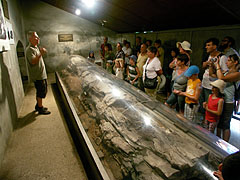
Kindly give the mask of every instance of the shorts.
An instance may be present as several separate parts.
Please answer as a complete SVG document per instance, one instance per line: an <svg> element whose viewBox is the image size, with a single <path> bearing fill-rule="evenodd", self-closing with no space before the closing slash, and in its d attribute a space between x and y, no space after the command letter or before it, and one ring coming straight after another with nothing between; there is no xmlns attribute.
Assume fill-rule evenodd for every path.
<svg viewBox="0 0 240 180"><path fill-rule="evenodd" d="M189 104L185 103L184 113L184 117L185 117L190 120L194 122L198 121L196 120L197 114L199 108L199 104L195 103L197 104Z"/></svg>
<svg viewBox="0 0 240 180"><path fill-rule="evenodd" d="M224 103L222 115L221 115L217 128L225 130L228 129L230 129L230 122L232 117L234 106L234 104L232 103Z"/></svg>
<svg viewBox="0 0 240 180"><path fill-rule="evenodd" d="M34 83L36 90L36 97L41 98L45 98L47 93L47 80L45 79L43 80L36 80Z"/></svg>
<svg viewBox="0 0 240 180"><path fill-rule="evenodd" d="M214 131L217 126L218 122L211 122L207 121L207 127L208 125L207 129L211 132L215 132Z"/></svg>
<svg viewBox="0 0 240 180"><path fill-rule="evenodd" d="M177 94L171 93L171 94L167 100L166 103L171 106L175 105L176 103L178 104L179 110L184 111L185 101L185 96L178 96Z"/></svg>

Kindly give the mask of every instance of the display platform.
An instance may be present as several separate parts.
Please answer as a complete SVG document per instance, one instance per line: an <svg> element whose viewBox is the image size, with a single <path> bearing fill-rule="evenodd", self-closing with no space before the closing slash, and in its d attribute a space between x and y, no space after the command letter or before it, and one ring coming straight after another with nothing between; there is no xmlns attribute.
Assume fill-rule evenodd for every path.
<svg viewBox="0 0 240 180"><path fill-rule="evenodd" d="M83 148L96 175L96 179L114 179L118 180L127 179L159 180L164 179L180 180L201 179L216 179L211 173L217 169L219 163L229 154L239 150L201 127L189 121L158 101L152 99L143 92L124 81L116 78L115 76L110 74L100 67L87 61L87 59L80 56L71 56L68 61L67 66L62 70L56 73L56 80L69 113L76 125L76 129L79 133Z"/></svg>

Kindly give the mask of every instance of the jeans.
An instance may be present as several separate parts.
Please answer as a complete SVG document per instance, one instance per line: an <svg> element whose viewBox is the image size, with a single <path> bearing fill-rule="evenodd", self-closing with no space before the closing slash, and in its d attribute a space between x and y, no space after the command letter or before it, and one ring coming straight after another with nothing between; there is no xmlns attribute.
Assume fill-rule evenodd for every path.
<svg viewBox="0 0 240 180"><path fill-rule="evenodd" d="M166 103L171 106L175 105L177 102L178 106L178 109L182 111L183 113L184 109L185 101L185 96L180 96L176 94L172 93L171 94L167 100Z"/></svg>

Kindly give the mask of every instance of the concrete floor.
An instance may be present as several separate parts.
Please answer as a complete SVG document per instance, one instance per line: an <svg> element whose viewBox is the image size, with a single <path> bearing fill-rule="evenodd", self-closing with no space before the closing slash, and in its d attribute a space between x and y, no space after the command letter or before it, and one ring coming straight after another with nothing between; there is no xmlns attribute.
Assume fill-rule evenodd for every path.
<svg viewBox="0 0 240 180"><path fill-rule="evenodd" d="M3 180L86 180L87 177L80 159L78 155L66 125L59 111L52 91L51 84L54 79L52 74L49 81L47 98L43 102L44 106L48 107L51 112L51 115L38 115L38 113L34 111L35 101L35 90L33 84L27 89L26 94L21 111L19 116L17 129L13 133L7 148L0 172L0 179Z"/></svg>

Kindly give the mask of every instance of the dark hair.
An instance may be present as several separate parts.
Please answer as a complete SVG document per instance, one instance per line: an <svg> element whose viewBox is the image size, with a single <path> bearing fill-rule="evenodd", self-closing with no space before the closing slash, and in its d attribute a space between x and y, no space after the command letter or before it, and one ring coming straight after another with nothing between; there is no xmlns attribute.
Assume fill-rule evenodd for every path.
<svg viewBox="0 0 240 180"><path fill-rule="evenodd" d="M147 50L155 54L155 56L157 52L157 48L153 46L151 46L147 48Z"/></svg>
<svg viewBox="0 0 240 180"><path fill-rule="evenodd" d="M108 47L108 50L111 51L112 51L112 47L111 44L107 43L104 47Z"/></svg>
<svg viewBox="0 0 240 180"><path fill-rule="evenodd" d="M136 40L137 38L141 40L141 38L142 37L138 36L137 35Z"/></svg>
<svg viewBox="0 0 240 180"><path fill-rule="evenodd" d="M212 42L212 44L218 46L219 44L219 40L216 38L210 38L205 42L207 43Z"/></svg>
<svg viewBox="0 0 240 180"><path fill-rule="evenodd" d="M233 61L238 61L239 64L239 57L235 54L231 55L229 55L229 58L235 60Z"/></svg>
<svg viewBox="0 0 240 180"><path fill-rule="evenodd" d="M230 48L231 47L235 46L235 41L232 37L228 36L224 37L224 38L228 39L229 42L231 42Z"/></svg>
<svg viewBox="0 0 240 180"><path fill-rule="evenodd" d="M177 56L177 60L181 60L179 61L184 62L185 66L188 62L189 61L189 57L185 54L180 54Z"/></svg>
<svg viewBox="0 0 240 180"><path fill-rule="evenodd" d="M93 58L95 58L94 55L94 51L90 51L89 54L89 58L90 56L90 54L93 53Z"/></svg>
<svg viewBox="0 0 240 180"><path fill-rule="evenodd" d="M225 95L221 93L219 88L215 86L211 86L218 89L218 96L216 97L221 98L225 97L223 96Z"/></svg>
<svg viewBox="0 0 240 180"><path fill-rule="evenodd" d="M176 53L175 57L177 57L179 53L179 49L177 48L172 48L170 52L173 51Z"/></svg>
<svg viewBox="0 0 240 180"><path fill-rule="evenodd" d="M120 42L116 43L120 45L120 47L123 47L121 43Z"/></svg>
<svg viewBox="0 0 240 180"><path fill-rule="evenodd" d="M151 47L152 44L152 40L146 40L146 44L148 41Z"/></svg>
<svg viewBox="0 0 240 180"><path fill-rule="evenodd" d="M125 45L128 44L129 44L130 47L131 45L129 41L128 40L125 44Z"/></svg>
<svg viewBox="0 0 240 180"><path fill-rule="evenodd" d="M222 171L222 175L224 179L225 180L235 180L237 176L238 177L239 177L240 163L240 151L237 152L226 157L223 162Z"/></svg>
<svg viewBox="0 0 240 180"><path fill-rule="evenodd" d="M154 42L161 45L161 40L159 39Z"/></svg>

